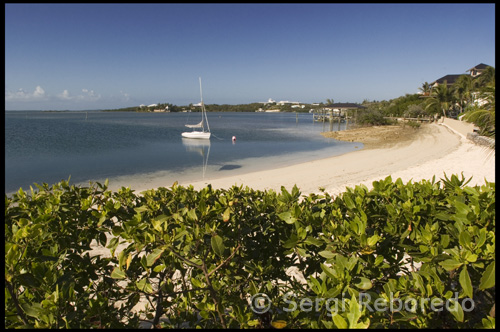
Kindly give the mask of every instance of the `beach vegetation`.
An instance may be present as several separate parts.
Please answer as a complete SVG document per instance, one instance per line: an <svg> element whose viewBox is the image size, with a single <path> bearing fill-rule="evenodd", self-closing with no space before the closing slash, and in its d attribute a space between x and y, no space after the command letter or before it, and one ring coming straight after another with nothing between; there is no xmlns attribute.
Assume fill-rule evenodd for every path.
<svg viewBox="0 0 500 332"><path fill-rule="evenodd" d="M479 134L481 135L493 137L495 136L495 85L491 83L482 89L480 96L485 102L481 106L477 105L471 105L467 107L462 120L473 123L479 127Z"/></svg>
<svg viewBox="0 0 500 332"><path fill-rule="evenodd" d="M391 120L384 116L382 112L378 110L369 109L367 110L359 113L356 120L356 124L360 126L370 126L374 125L378 126L383 125L391 125L395 122Z"/></svg>
<svg viewBox="0 0 500 332"><path fill-rule="evenodd" d="M425 106L427 110L439 109L440 113L442 112L443 116L446 117L449 115L448 113L451 109L455 103L456 99L451 88L449 88L446 81L444 83L437 86L432 89L429 98L426 99L426 106Z"/></svg>
<svg viewBox="0 0 500 332"><path fill-rule="evenodd" d="M475 94L482 103L471 103L466 106L463 120L473 123L480 128L480 135L495 137L495 84L494 67L487 67L483 73L475 79L475 85L477 89Z"/></svg>
<svg viewBox="0 0 500 332"><path fill-rule="evenodd" d="M376 110L382 113L386 117L401 117L408 116L408 111L410 107L416 107L420 106L422 110L421 115L427 116L433 114L432 111L428 111L424 106L424 101L419 94L406 94L406 95L386 101L387 100L379 101L372 101L372 102L365 100L362 105L366 107L369 110Z"/></svg>
<svg viewBox="0 0 500 332"><path fill-rule="evenodd" d="M421 123L417 121L411 120L410 121L406 121L408 122L404 123L414 129L417 129L421 127Z"/></svg>
<svg viewBox="0 0 500 332"><path fill-rule="evenodd" d="M430 94L431 88L430 84L428 82L424 82L420 88L419 89L422 93L423 96L428 96Z"/></svg>
<svg viewBox="0 0 500 332"><path fill-rule="evenodd" d="M441 178L404 183L390 177L373 183L372 190L361 184L335 196L325 193L302 195L298 188L262 191L240 186L216 190L209 185L200 190L175 184L170 187L148 190L138 194L129 188L110 191L107 183L92 183L87 187L74 186L65 181L52 185L41 184L5 197L5 328L132 328L152 326L160 328L495 328L495 183L485 181L483 185L470 186L462 174Z"/></svg>

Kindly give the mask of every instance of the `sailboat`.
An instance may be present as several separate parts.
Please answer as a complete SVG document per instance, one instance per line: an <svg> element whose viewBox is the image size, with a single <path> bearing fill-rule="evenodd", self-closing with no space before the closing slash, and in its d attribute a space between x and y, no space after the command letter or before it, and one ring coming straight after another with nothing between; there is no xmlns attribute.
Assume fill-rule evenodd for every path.
<svg viewBox="0 0 500 332"><path fill-rule="evenodd" d="M202 92L201 77L199 79L200 84L201 110L202 115L201 122L197 124L192 125L186 124L185 126L194 130L189 132L183 132L181 137L196 139L210 139L211 134L206 113L205 105L204 105L202 96ZM201 128L201 130L195 130L197 128ZM205 121L206 123L206 131L205 128Z"/></svg>

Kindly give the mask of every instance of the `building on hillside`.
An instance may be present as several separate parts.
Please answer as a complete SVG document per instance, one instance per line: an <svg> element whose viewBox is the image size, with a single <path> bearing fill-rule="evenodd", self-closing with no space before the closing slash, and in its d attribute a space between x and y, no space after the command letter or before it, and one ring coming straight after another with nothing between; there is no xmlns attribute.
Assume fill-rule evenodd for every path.
<svg viewBox="0 0 500 332"><path fill-rule="evenodd" d="M443 83L446 82L446 85L449 87L455 83L459 77L463 75L464 74L448 74L450 75L446 75L430 83L430 87L432 88L436 87L441 84L445 84Z"/></svg>
<svg viewBox="0 0 500 332"><path fill-rule="evenodd" d="M277 105L283 106L289 104L300 104L300 102L283 101L282 101L278 101L280 102L277 102Z"/></svg>
<svg viewBox="0 0 500 332"><path fill-rule="evenodd" d="M472 68L467 70L467 72L470 72L470 75L473 77L479 76L489 65L483 64L485 63L481 63Z"/></svg>
<svg viewBox="0 0 500 332"><path fill-rule="evenodd" d="M447 86L450 87L457 81L459 77L463 75L468 75L464 73L465 74L452 74L444 76L436 80L429 84L431 90L436 87L446 82ZM481 63L467 70L472 78L475 78L482 74L486 68L491 66ZM479 92L473 92L473 103L478 106L482 106L488 102L484 99L479 98ZM422 93L424 97L429 94Z"/></svg>
<svg viewBox="0 0 500 332"><path fill-rule="evenodd" d="M447 82L447 86L449 87L455 83L459 77L467 74L450 74L442 77L430 83L430 88L433 88L441 84L444 84L445 80ZM467 70L466 71L466 72L470 72L471 77L476 77L480 75L489 65L483 64L485 63L481 63Z"/></svg>

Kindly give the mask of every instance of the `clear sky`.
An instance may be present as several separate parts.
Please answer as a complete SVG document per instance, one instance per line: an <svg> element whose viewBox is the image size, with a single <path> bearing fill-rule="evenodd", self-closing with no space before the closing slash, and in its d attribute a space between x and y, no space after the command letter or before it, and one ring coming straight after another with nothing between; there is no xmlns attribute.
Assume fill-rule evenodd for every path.
<svg viewBox="0 0 500 332"><path fill-rule="evenodd" d="M118 108L159 102L180 105L200 102L198 76L202 78L204 103L209 104L237 104L266 101L270 98L308 103L325 102L327 98L339 102L361 102L365 100L387 100L418 91L424 82L431 82L447 74L461 74L481 62L495 67L495 4L254 4L13 4L5 4L5 106L7 110L84 110Z"/></svg>

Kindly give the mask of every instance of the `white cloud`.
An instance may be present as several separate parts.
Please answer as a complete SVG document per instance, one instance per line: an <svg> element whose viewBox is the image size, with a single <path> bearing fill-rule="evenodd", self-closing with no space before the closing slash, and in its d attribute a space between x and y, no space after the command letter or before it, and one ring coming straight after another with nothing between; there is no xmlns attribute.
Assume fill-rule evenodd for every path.
<svg viewBox="0 0 500 332"><path fill-rule="evenodd" d="M58 98L65 100L71 100L71 96L69 94L68 90L64 90L61 94L58 95Z"/></svg>
<svg viewBox="0 0 500 332"><path fill-rule="evenodd" d="M101 96L100 94L96 94L93 90L83 89L82 88L82 93L83 91L84 95L77 96L80 97L84 100L90 100L92 101L97 100L101 98Z"/></svg>
<svg viewBox="0 0 500 332"><path fill-rule="evenodd" d="M46 99L46 95L44 89L40 86L36 86L35 90L32 93L28 92L21 88L16 92L12 92L8 90L5 91L5 101L20 101L41 100Z"/></svg>
<svg viewBox="0 0 500 332"><path fill-rule="evenodd" d="M45 97L45 91L39 86L38 85L35 89L34 94L33 92L33 97L37 98L41 98Z"/></svg>
<svg viewBox="0 0 500 332"><path fill-rule="evenodd" d="M101 95L100 94L96 94L93 90L89 90L84 88L83 90L82 88L82 94L77 95L73 96L70 94L68 90L65 90L61 93L57 95L57 98L63 100L84 101L95 101L100 99Z"/></svg>

